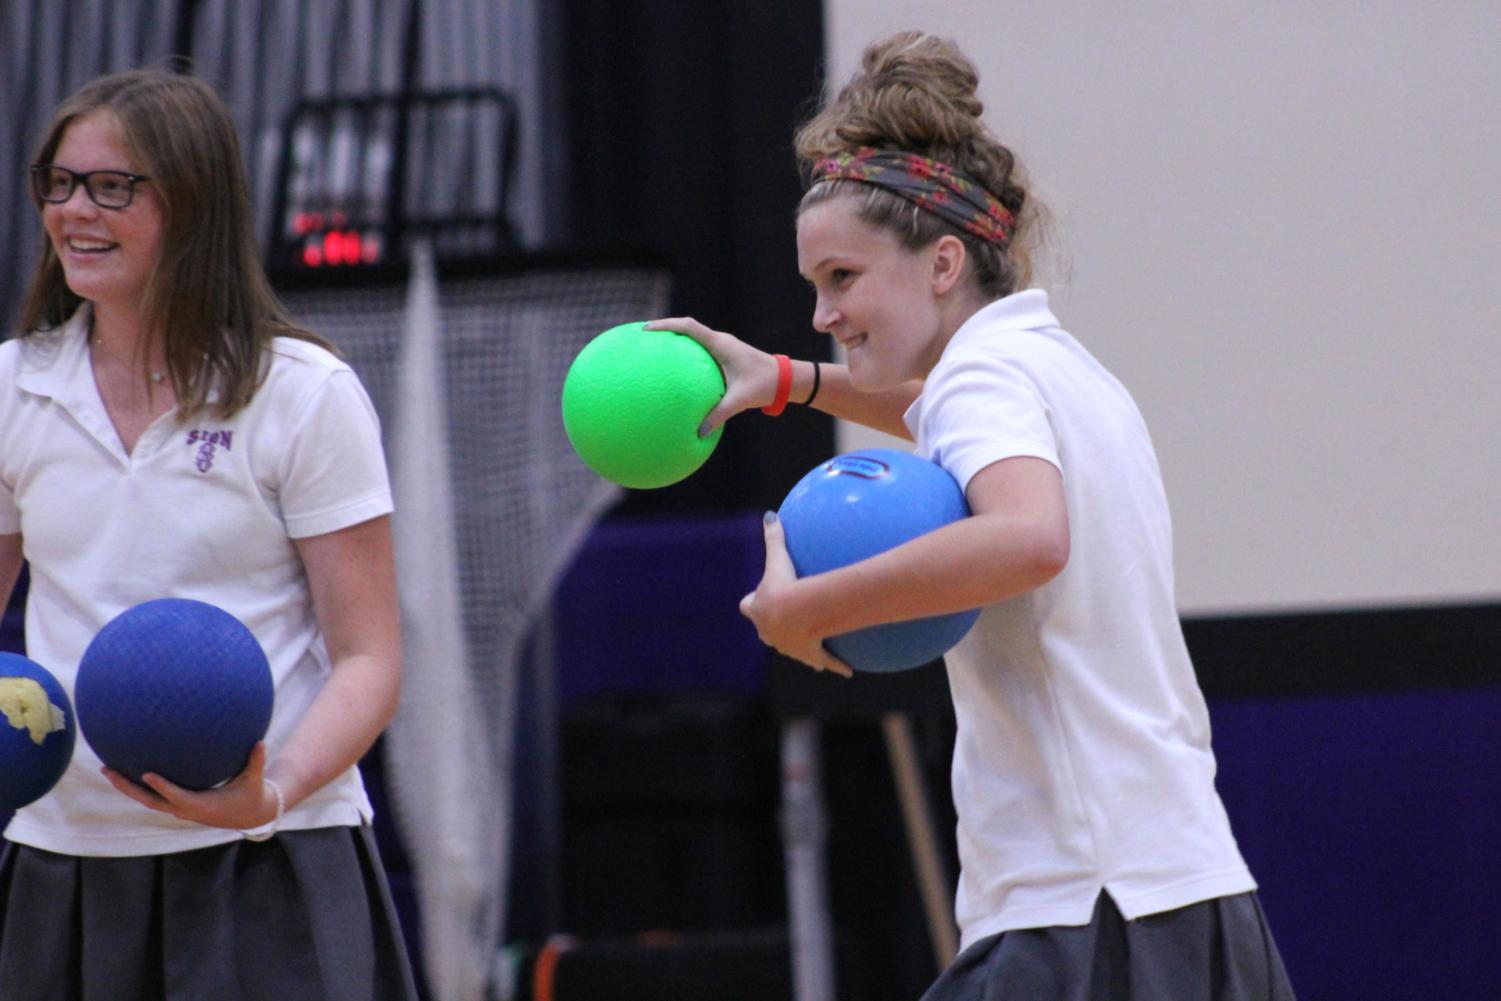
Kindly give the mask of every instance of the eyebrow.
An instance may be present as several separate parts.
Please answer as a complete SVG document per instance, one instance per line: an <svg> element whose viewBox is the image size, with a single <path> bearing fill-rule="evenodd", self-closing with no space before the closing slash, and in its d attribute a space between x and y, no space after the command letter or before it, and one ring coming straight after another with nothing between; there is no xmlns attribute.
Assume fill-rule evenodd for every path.
<svg viewBox="0 0 1501 1001"><path fill-rule="evenodd" d="M815 273L830 265L831 262L848 262L848 255L836 253L827 256L821 259L806 272L801 272L805 278L810 274Z"/></svg>
<svg viewBox="0 0 1501 1001"><path fill-rule="evenodd" d="M75 174L82 175L105 172L129 175L139 177L143 177L140 171L124 167L105 167L86 170L78 170L59 160L40 161L41 166L62 168Z"/></svg>

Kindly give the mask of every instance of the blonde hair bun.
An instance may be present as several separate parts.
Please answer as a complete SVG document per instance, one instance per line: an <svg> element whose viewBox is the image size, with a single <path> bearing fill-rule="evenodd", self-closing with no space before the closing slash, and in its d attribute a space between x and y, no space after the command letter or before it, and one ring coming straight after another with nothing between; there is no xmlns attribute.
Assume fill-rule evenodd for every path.
<svg viewBox="0 0 1501 1001"><path fill-rule="evenodd" d="M952 41L921 32L903 32L870 44L862 55L860 68L799 135L798 155L811 161L864 146L915 151L948 160L978 138L990 138L981 119L985 107L977 95L978 73L971 62Z"/></svg>
<svg viewBox="0 0 1501 1001"><path fill-rule="evenodd" d="M917 154L941 162L980 183L1018 222L1004 251L967 238L979 286L987 296L1000 297L1026 285L1031 279L1031 246L1039 242L1043 210L1030 196L1013 152L990 132L983 120L984 106L978 95L979 75L975 65L952 40L919 31L904 31L873 42L864 49L858 70L796 133L795 148L804 176L811 178L813 165L841 154L855 154L864 148ZM862 198L861 219L897 234L906 246L922 246L945 231L942 225L913 212L897 197L854 182L836 181L812 186L805 196L799 211L830 198L856 194Z"/></svg>

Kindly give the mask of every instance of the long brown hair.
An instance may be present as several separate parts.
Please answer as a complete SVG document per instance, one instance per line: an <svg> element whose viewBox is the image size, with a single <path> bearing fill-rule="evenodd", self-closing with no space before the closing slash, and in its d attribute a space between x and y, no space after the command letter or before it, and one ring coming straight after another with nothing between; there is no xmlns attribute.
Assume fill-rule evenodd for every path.
<svg viewBox="0 0 1501 1001"><path fill-rule="evenodd" d="M213 88L198 79L157 69L139 69L102 77L88 83L60 106L37 148L33 162L50 162L68 127L80 117L103 110L114 116L126 149L150 180L164 208L164 231L159 258L148 280L143 299L148 336L160 339L181 411L185 417L208 407L211 392L218 391L216 406L226 417L247 406L264 377L267 351L275 336L292 336L331 348L326 341L295 325L277 299L261 264L254 232L240 145L231 116ZM44 234L40 257L22 309L21 328L25 334L61 326L84 301L67 287L60 259Z"/></svg>
<svg viewBox="0 0 1501 1001"><path fill-rule="evenodd" d="M926 246L946 234L958 236L965 244L977 286L989 299L999 298L1026 286L1032 279L1032 248L1040 241L1046 209L1029 192L1015 155L988 130L981 117L985 108L977 95L978 74L973 64L952 41L921 32L902 32L870 44L862 54L860 70L796 133L795 148L805 172L821 159L867 147L920 154L946 163L980 182L1016 217L1016 228L1004 248L969 234L895 194L858 181L830 180L811 185L798 208L799 214L814 205L835 197L859 197L857 216L870 226L893 233L909 250Z"/></svg>

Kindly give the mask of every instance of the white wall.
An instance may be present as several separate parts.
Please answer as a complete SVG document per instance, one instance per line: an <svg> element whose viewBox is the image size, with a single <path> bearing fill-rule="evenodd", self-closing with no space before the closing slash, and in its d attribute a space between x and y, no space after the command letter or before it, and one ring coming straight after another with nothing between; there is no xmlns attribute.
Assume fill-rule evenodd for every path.
<svg viewBox="0 0 1501 1001"><path fill-rule="evenodd" d="M979 66L988 122L1018 153L1056 214L1069 272L1050 284L1060 319L1132 388L1153 430L1175 516L1180 604L1190 614L1501 599L1501 50L1501 3L1440 0L1430 3L1263 0L1247 3L917 3L898 0L826 0L831 84L847 79L867 41L912 26L954 37Z"/></svg>

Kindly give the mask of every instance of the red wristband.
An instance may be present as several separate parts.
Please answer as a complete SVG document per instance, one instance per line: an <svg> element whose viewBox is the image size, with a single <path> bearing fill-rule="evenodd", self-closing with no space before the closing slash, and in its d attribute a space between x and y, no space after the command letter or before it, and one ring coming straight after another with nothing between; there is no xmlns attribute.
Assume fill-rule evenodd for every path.
<svg viewBox="0 0 1501 1001"><path fill-rule="evenodd" d="M786 355L777 353L774 357L778 366L778 380L773 402L768 406L762 408L762 412L769 416L779 416L785 408L789 398L793 375L791 359Z"/></svg>

